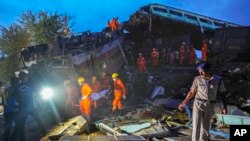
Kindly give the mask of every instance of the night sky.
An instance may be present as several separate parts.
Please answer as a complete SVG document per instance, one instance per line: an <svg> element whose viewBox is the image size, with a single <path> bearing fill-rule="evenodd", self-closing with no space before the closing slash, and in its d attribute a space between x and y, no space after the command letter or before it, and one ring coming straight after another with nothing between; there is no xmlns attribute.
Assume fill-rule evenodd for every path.
<svg viewBox="0 0 250 141"><path fill-rule="evenodd" d="M22 12L29 10L35 11L43 10L51 12L55 12L56 10L60 13L66 14L75 17L72 21L76 23L73 29L74 32L80 32L89 30L94 31L99 31L103 29L106 25L107 20L118 16L120 21L124 21L128 20L129 16L137 10L142 6L152 3L158 3L178 8L200 14L223 20L228 21L242 25L250 25L250 0L0 0L0 25L4 26L8 26L15 21Z"/></svg>

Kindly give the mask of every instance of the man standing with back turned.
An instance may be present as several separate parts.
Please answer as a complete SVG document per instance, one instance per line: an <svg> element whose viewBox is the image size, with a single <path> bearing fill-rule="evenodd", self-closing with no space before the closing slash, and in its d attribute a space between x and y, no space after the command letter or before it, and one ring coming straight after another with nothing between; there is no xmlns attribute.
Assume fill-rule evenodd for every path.
<svg viewBox="0 0 250 141"><path fill-rule="evenodd" d="M223 80L218 76L212 74L210 70L209 64L205 63L198 66L197 70L199 71L200 76L195 77L191 88L188 94L185 99L179 106L179 110L181 110L182 111L184 107L189 101L192 97L195 97L193 107L193 124L192 141L208 141L209 139L209 134L210 120L213 114L214 105L217 101L217 92L218 94L219 92L218 97L223 100L223 104L224 106L221 110L222 114L226 114L227 112L226 101L225 103L226 98L225 97L226 91Z"/></svg>

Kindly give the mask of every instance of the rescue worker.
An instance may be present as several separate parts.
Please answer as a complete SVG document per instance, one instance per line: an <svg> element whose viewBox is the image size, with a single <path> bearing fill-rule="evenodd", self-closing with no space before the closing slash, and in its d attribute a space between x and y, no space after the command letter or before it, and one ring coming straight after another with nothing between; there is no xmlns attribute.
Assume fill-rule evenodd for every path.
<svg viewBox="0 0 250 141"><path fill-rule="evenodd" d="M5 90L3 106L4 106L4 118L5 122L4 127L4 141L11 141L10 137L12 136L11 133L12 128L12 124L15 123L16 125L16 120L18 109L18 103L15 101L14 96L15 95L14 92L19 83L19 81L17 77L11 77L10 82L11 85Z"/></svg>
<svg viewBox="0 0 250 141"><path fill-rule="evenodd" d="M174 52L174 58L175 62L174 60L175 64L177 64L179 63L179 52L180 51L176 50Z"/></svg>
<svg viewBox="0 0 250 141"><path fill-rule="evenodd" d="M153 48L151 54L151 58L153 67L157 67L158 66L159 52L155 50L157 49Z"/></svg>
<svg viewBox="0 0 250 141"><path fill-rule="evenodd" d="M189 64L195 64L196 62L197 56L195 51L195 47L194 49L193 45L191 45L189 56Z"/></svg>
<svg viewBox="0 0 250 141"><path fill-rule="evenodd" d="M118 27L118 19L117 18L113 18L110 23L111 25L111 27L112 31L116 30Z"/></svg>
<svg viewBox="0 0 250 141"><path fill-rule="evenodd" d="M64 83L64 85L67 97L65 106L65 110L67 114L68 117L72 117L77 115L79 114L79 110L76 105L78 105L79 99L80 98L77 87L69 80L65 80Z"/></svg>
<svg viewBox="0 0 250 141"><path fill-rule="evenodd" d="M174 50L170 48L170 49L169 53L170 51L169 56L169 61L170 65L173 65L174 63Z"/></svg>
<svg viewBox="0 0 250 141"><path fill-rule="evenodd" d="M97 80L96 76L92 76L91 80L92 82L92 84L90 85L92 89L92 93L99 93L101 90L101 85L99 81ZM97 101L93 101L94 107L95 108L97 108Z"/></svg>
<svg viewBox="0 0 250 141"><path fill-rule="evenodd" d="M146 61L144 57L143 58L142 53L139 53L139 55L137 59L137 65L139 72L140 73L144 73L144 75L147 71L146 66Z"/></svg>
<svg viewBox="0 0 250 141"><path fill-rule="evenodd" d="M133 85L134 79L133 74L129 72L126 72L126 77L125 86L126 84L127 93L132 94L130 95L134 95L133 89Z"/></svg>
<svg viewBox="0 0 250 141"><path fill-rule="evenodd" d="M183 42L182 43L179 49L179 54L180 64L184 64L183 63L185 56L185 44L187 43Z"/></svg>
<svg viewBox="0 0 250 141"><path fill-rule="evenodd" d="M209 69L209 64L205 63L198 66L197 70L199 71L200 76L195 77L191 88L184 101L180 104L178 108L182 111L184 107L189 101L192 97L195 97L193 107L193 124L192 141L208 141L209 139L209 134L210 120L212 116L214 106L217 101L217 97L221 97L220 98L223 102L224 107L221 109L222 114L226 114L227 112L226 101L225 93L226 91L223 80L219 76L213 75Z"/></svg>
<svg viewBox="0 0 250 141"><path fill-rule="evenodd" d="M205 62L207 61L208 50L208 46L205 39L204 41L203 39L202 48L201 46L202 57L202 61Z"/></svg>
<svg viewBox="0 0 250 141"><path fill-rule="evenodd" d="M14 138L16 137L20 137L19 140L21 141L25 141L25 122L28 115L30 115L34 118L38 125L42 133L45 134L46 132L38 113L39 113L36 107L35 100L34 102L35 92L34 88L32 85L29 80L28 75L27 73L22 71L22 72L19 73L20 84L19 84L14 92L15 96L14 95L16 102L17 100L18 106L17 119L17 123L13 135ZM15 139L11 139L11 140L15 140ZM17 135L18 133L19 135L19 136Z"/></svg>
<svg viewBox="0 0 250 141"><path fill-rule="evenodd" d="M113 73L112 76L112 78L114 82L114 98L113 103L112 112L116 111L118 108L118 110L122 110L122 103L121 99L124 98L122 99L126 99L126 89L123 82L118 78L118 74L117 73Z"/></svg>
<svg viewBox="0 0 250 141"><path fill-rule="evenodd" d="M168 56L167 52L165 48L163 48L161 55L161 62L163 66L167 64Z"/></svg>
<svg viewBox="0 0 250 141"><path fill-rule="evenodd" d="M110 76L109 78L105 72L102 72L101 75L101 88L102 90L107 89L109 89L111 84L111 81Z"/></svg>
<svg viewBox="0 0 250 141"><path fill-rule="evenodd" d="M118 17L114 18L113 17L114 26L115 24L115 29L118 29L119 25Z"/></svg>
<svg viewBox="0 0 250 141"><path fill-rule="evenodd" d="M90 97L92 93L92 89L91 88L86 82L84 77L79 77L78 79L78 83L81 87L81 91L82 97L80 100L80 111L85 117L86 115L87 120L90 121L91 111L91 97Z"/></svg>

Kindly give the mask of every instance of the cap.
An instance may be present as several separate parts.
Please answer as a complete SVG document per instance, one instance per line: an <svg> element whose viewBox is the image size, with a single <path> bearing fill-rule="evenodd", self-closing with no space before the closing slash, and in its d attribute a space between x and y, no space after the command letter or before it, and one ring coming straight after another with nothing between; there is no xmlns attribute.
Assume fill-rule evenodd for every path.
<svg viewBox="0 0 250 141"><path fill-rule="evenodd" d="M210 69L210 65L207 63L204 63L200 64L197 68L197 70L201 70L199 69L205 70L209 70Z"/></svg>

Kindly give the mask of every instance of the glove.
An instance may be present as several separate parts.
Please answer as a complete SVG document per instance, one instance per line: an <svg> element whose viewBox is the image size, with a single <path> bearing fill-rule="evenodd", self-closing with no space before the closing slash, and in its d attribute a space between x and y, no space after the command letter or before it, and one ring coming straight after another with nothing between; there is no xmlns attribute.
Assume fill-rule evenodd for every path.
<svg viewBox="0 0 250 141"><path fill-rule="evenodd" d="M126 100L126 95L123 95L123 99Z"/></svg>
<svg viewBox="0 0 250 141"><path fill-rule="evenodd" d="M87 96L83 96L81 99L83 100L87 98Z"/></svg>

